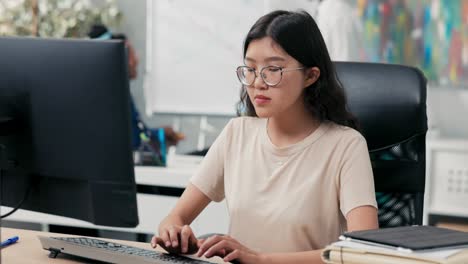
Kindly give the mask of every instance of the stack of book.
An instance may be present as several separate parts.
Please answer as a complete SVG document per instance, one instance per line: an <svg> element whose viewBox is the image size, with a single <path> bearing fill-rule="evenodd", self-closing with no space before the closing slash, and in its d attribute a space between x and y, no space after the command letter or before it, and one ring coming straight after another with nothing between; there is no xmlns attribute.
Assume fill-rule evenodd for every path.
<svg viewBox="0 0 468 264"><path fill-rule="evenodd" d="M442 228L430 226L409 226L407 227L387 228L383 229L349 232L340 237L340 241L334 243L325 248L322 254L322 258L325 263L334 264L424 264L428 263L435 264L468 264L468 233Z"/></svg>

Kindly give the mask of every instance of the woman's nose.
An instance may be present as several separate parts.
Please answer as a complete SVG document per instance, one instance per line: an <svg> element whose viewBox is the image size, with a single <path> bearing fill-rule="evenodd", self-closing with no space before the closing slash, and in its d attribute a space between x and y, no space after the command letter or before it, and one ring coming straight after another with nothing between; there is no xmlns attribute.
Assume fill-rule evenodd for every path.
<svg viewBox="0 0 468 264"><path fill-rule="evenodd" d="M264 89L268 88L268 86L265 82L261 76L261 74L257 74L253 84L253 87L257 89Z"/></svg>

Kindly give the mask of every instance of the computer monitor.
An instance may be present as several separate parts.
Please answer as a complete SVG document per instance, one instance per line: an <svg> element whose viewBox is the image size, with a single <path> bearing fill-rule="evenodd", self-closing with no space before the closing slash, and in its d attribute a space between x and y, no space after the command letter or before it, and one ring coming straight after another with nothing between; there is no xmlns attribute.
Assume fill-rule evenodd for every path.
<svg viewBox="0 0 468 264"><path fill-rule="evenodd" d="M136 192L131 144L129 86L125 46L121 41L104 41L27 38L0 38L0 143L6 151L1 173L1 205L15 207L24 199L20 208L84 220L99 225L126 227L135 227L138 223Z"/></svg>

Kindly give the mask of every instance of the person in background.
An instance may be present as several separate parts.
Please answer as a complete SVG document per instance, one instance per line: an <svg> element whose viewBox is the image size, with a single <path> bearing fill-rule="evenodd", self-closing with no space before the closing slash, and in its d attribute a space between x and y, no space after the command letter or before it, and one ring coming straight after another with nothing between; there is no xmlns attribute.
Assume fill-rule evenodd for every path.
<svg viewBox="0 0 468 264"><path fill-rule="evenodd" d="M204 257L220 256L226 261L236 260L241 263L271 264L280 263L322 263L320 253L325 246L337 240L343 232L378 228L377 207L371 163L365 138L358 131L358 122L348 110L344 90L341 85L319 29L311 15L304 11L292 12L279 10L264 15L252 26L244 42L244 64L237 68L237 75L242 87L241 100L238 109L244 109L243 116L230 120L210 149L182 195L171 212L159 225L158 234L153 237L151 243L153 247L160 246L172 253L194 253ZM228 234L211 236L205 239L198 239L189 226L211 201L219 202L224 199L228 207L230 221Z"/></svg>
<svg viewBox="0 0 468 264"><path fill-rule="evenodd" d="M124 34L113 34L105 25L93 25L87 36L92 39L100 40L119 39L124 41L128 54L128 69L129 79L132 80L136 79L138 75L137 67L138 67L139 60L135 50L132 44ZM141 144L141 134L144 134L151 138L158 138L158 132L159 128L149 128L142 120L134 102L133 97L131 97L131 114L132 136L132 141L133 149L135 150L139 148ZM184 139L184 135L176 132L170 127L164 127L164 133L167 146L176 145L179 141Z"/></svg>

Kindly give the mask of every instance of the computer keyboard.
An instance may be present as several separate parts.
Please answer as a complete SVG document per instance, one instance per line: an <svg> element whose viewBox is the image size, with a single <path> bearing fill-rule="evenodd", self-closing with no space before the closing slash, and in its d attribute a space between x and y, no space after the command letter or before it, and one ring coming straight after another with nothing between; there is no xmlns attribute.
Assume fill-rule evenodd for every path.
<svg viewBox="0 0 468 264"><path fill-rule="evenodd" d="M49 257L54 258L56 257L58 253L63 253L82 257L95 260L113 263L152 264L205 264L212 263L207 261L192 259L184 256L161 253L154 250L149 250L97 239L84 237L51 237L39 236L43 248L50 251Z"/></svg>

